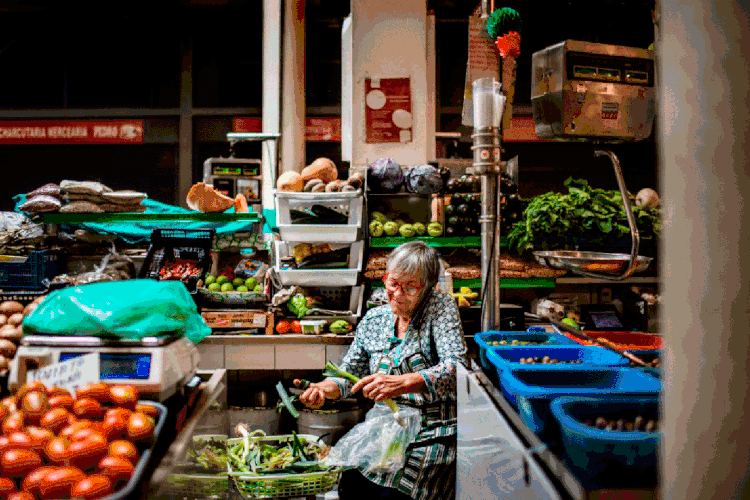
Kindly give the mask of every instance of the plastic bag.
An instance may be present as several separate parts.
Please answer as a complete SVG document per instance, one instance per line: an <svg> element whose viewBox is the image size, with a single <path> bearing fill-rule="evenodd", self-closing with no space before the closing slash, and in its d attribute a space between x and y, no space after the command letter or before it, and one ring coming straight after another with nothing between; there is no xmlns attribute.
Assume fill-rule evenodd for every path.
<svg viewBox="0 0 750 500"><path fill-rule="evenodd" d="M461 497L467 500L493 498L509 498L513 496L513 492L523 490L524 486L524 472L523 463L524 453L510 440L503 437L483 437L475 439L458 439L456 456L457 464L457 491L461 491Z"/></svg>
<svg viewBox="0 0 750 500"><path fill-rule="evenodd" d="M398 413L399 418L407 424L403 426L397 422L395 414L385 404L377 404L367 413L365 421L356 425L333 446L324 461L326 465L334 466L363 468L366 472L374 472L385 473L398 471L404 467L406 458L406 450L419 433L421 426L421 415L417 409L408 407L401 409Z"/></svg>
<svg viewBox="0 0 750 500"><path fill-rule="evenodd" d="M171 281L160 282L148 279L109 282L102 282L67 288L53 292L30 314L23 321L23 333L29 334L77 335L82 336L111 336L129 339L141 339L148 336L160 336L170 332L182 334L196 344L212 332L198 312L197 308L186 287L181 282Z"/></svg>

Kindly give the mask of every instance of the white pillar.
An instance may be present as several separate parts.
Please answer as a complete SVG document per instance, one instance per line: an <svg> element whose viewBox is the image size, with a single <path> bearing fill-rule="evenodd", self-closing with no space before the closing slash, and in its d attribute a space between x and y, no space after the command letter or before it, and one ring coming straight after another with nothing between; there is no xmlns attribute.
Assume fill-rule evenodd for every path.
<svg viewBox="0 0 750 500"><path fill-rule="evenodd" d="M282 109L281 172L292 170L299 172L305 165L305 121L306 115L305 92L305 21L304 17L305 7L305 0L285 0L283 40Z"/></svg>
<svg viewBox="0 0 750 500"><path fill-rule="evenodd" d="M661 498L694 500L747 498L750 494L747 482L750 471L750 364L750 219L743 213L744 201L750 202L749 154L750 120L750 11L747 0L704 2L685 0L661 0L661 27L658 125L662 191L664 195L664 236L661 251L664 279L663 325L666 337L664 388Z"/></svg>
<svg viewBox="0 0 750 500"><path fill-rule="evenodd" d="M281 129L281 48L282 32L281 28L282 10L282 0L264 0L263 11L263 72L262 121L264 133L279 133ZM261 159L264 166L262 202L264 207L270 208L274 207L273 190L279 171L270 171L266 166L273 166L278 170L278 158L279 154L275 141L266 141L263 146Z"/></svg>

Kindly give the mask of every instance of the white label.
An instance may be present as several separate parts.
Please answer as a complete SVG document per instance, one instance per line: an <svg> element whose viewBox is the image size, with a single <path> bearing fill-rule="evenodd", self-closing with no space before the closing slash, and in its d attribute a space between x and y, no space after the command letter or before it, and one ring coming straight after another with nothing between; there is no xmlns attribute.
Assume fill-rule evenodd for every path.
<svg viewBox="0 0 750 500"><path fill-rule="evenodd" d="M266 316L263 314L258 314L253 317L252 323L253 322L253 327L265 327L266 325Z"/></svg>
<svg viewBox="0 0 750 500"><path fill-rule="evenodd" d="M100 362L98 353L92 353L81 356L58 363L49 365L27 373L27 382L36 381L41 381L49 388L57 386L68 390L73 394L78 388L92 383L96 383L100 381Z"/></svg>

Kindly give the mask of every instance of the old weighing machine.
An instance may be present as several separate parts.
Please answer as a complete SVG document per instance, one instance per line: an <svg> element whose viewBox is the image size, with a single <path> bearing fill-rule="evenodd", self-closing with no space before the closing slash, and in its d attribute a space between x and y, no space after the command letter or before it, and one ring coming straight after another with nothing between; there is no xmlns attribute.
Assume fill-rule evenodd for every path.
<svg viewBox="0 0 750 500"><path fill-rule="evenodd" d="M540 138L577 141L586 140L596 143L645 139L651 134L655 110L654 60L652 51L636 48L567 40L532 54L532 86L531 99L536 133ZM610 150L595 150L595 156L607 156L612 162L632 237L631 255L572 251L538 251L533 254L542 265L558 269L566 269L588 277L620 280L647 268L652 259L638 255L640 240L618 158Z"/></svg>
<svg viewBox="0 0 750 500"><path fill-rule="evenodd" d="M99 353L100 381L114 384L131 384L138 388L142 398L163 401L175 394L181 393L193 380L198 370L199 354L196 346L187 338L182 335L167 335L157 337L145 337L140 340L132 340L84 336L62 335L25 335L11 364L8 386L12 390L16 390L27 381L27 372L94 352Z"/></svg>

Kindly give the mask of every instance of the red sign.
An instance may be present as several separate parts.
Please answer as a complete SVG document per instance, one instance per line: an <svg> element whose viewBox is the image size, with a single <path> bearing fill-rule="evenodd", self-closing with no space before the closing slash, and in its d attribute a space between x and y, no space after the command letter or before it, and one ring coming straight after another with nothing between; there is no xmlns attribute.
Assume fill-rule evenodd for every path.
<svg viewBox="0 0 750 500"><path fill-rule="evenodd" d="M509 128L503 131L503 141L508 142L540 142L547 141L544 139L540 139L535 131L535 123L533 117L513 117Z"/></svg>
<svg viewBox="0 0 750 500"><path fill-rule="evenodd" d="M142 120L102 120L100 121L0 121L0 144L142 144L144 139L144 126Z"/></svg>
<svg viewBox="0 0 750 500"><path fill-rule="evenodd" d="M341 141L341 117L316 117L314 118L306 118L306 141L314 141L337 142ZM233 132L242 133L257 133L262 132L262 118L256 117L234 117L232 127Z"/></svg>
<svg viewBox="0 0 750 500"><path fill-rule="evenodd" d="M365 109L366 143L406 143L412 141L412 125L410 83L410 78L365 79Z"/></svg>

